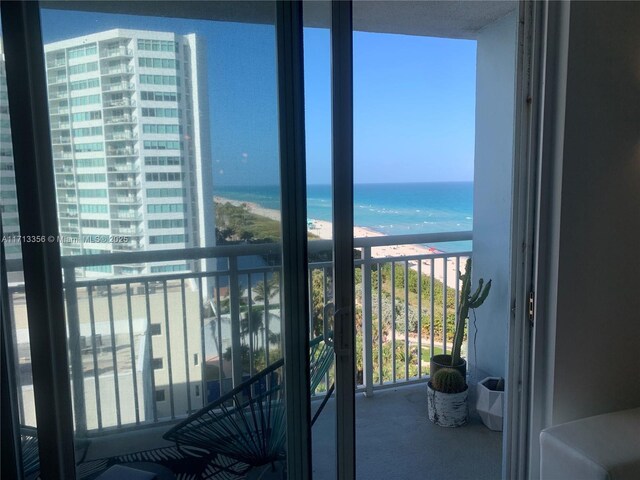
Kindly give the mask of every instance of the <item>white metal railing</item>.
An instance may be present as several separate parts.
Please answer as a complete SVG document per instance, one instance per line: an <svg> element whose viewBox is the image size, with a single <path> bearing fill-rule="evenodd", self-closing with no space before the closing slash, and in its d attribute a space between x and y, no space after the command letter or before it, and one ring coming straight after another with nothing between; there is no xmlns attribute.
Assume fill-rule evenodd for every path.
<svg viewBox="0 0 640 480"><path fill-rule="evenodd" d="M150 251L126 251L141 244L133 240L112 245L115 253L62 257L76 431L98 434L148 423L174 420L201 407L281 356L280 321L280 244L241 245ZM452 254L421 250L409 255L379 257L376 248L472 239L470 231L440 234L385 236L354 239L354 247L360 252L355 261L357 290L355 319L359 343L357 389L370 393L388 385L427 380L429 353L448 350L456 311L461 264L470 252ZM332 301L331 240L309 241L309 328L311 338L325 331L324 305ZM154 266L164 268L177 262L189 269L184 271L125 274ZM110 267L121 273L102 278L87 276L91 268ZM10 295L20 297L25 286L13 286ZM207 271L197 271L202 261L209 261ZM261 285L271 285L271 294L267 293ZM118 231L123 234L136 228L122 228Z"/></svg>

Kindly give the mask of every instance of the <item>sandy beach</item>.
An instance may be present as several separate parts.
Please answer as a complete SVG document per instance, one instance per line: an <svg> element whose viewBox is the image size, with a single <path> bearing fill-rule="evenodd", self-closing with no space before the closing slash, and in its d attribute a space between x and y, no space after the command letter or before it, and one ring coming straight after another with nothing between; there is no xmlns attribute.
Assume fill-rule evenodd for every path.
<svg viewBox="0 0 640 480"><path fill-rule="evenodd" d="M409 244L376 247L372 248L372 257L381 258L437 254L441 252L434 248L428 248L421 245ZM432 260L434 264L434 278L444 282L444 273L446 268L448 287L455 288L456 268L456 258L447 259L445 267L443 258L435 258L422 260L422 273L430 276ZM262 207L254 203L234 200L217 196L213 198L216 203L230 203L235 206L246 205L250 212L275 220L280 221L280 211ZM325 220L309 219L308 231L322 239L332 239L332 223ZM354 226L354 238L377 237L386 235L365 227ZM463 270L465 258L461 258L459 268ZM411 268L417 270L419 265L413 260Z"/></svg>

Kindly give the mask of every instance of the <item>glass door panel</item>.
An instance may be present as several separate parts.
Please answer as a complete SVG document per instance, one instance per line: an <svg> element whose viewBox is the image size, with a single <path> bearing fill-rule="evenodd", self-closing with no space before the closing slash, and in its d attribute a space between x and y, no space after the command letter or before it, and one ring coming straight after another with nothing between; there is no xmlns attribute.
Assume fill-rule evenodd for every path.
<svg viewBox="0 0 640 480"><path fill-rule="evenodd" d="M320 336L328 336L332 342L333 312L333 233L332 225L333 213L331 174L331 47L330 28L331 2L316 2L303 5L304 23L305 124L307 173L307 213L308 235L310 337L312 341ZM313 479L336 479L336 454L335 445L336 429L335 400L328 397L333 390L335 377L333 364L311 394L311 414L317 417L312 426Z"/></svg>
<svg viewBox="0 0 640 480"><path fill-rule="evenodd" d="M194 473L197 468L210 474L226 469L239 474L275 460L281 470L285 440L282 358L280 191L274 4L268 3L233 13L231 23L222 4L212 2L202 12L192 5L161 18L142 3L134 15L107 13L42 9L42 26L46 60L50 120L64 279L77 445L84 445L83 465L98 468L101 462L152 461L158 451L162 468ZM211 444L224 454L200 463L184 459L185 452L169 448L163 438L206 451ZM265 431L261 422L267 422L272 433L256 453L251 437ZM219 427L197 428L202 420ZM192 15L210 20L177 18ZM222 432L235 440L221 441ZM251 416L254 407L264 416Z"/></svg>
<svg viewBox="0 0 640 480"><path fill-rule="evenodd" d="M3 384L3 401L7 401L13 416L13 427L17 429L20 441L17 447L22 464L21 471L26 476L33 475L39 469L38 441L32 378L29 321L26 308L22 256L22 240L19 222L15 177L15 165L14 161L4 53L0 46L0 209L2 252L0 259L0 293L1 323L3 340L1 361L6 371L7 384Z"/></svg>

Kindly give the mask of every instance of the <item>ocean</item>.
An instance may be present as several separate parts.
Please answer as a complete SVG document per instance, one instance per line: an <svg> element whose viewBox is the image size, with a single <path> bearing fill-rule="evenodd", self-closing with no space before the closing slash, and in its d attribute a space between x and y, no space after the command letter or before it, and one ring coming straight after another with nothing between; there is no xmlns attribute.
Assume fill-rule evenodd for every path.
<svg viewBox="0 0 640 480"><path fill-rule="evenodd" d="M473 198L473 182L440 182L439 183L367 184L355 184L354 189L354 221L355 225L372 229L388 235L472 230ZM255 203L265 208L280 209L280 190L278 186L226 186L216 185L213 194L236 200ZM308 185L307 190L307 218L331 221L331 185ZM431 245L438 249L447 252L467 251L471 249L471 241L465 242L446 242Z"/></svg>

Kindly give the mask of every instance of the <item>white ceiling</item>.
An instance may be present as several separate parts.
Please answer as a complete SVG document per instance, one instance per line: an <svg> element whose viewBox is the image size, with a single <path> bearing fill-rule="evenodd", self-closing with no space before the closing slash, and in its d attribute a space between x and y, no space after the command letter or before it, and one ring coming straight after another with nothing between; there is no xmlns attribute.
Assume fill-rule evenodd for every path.
<svg viewBox="0 0 640 480"><path fill-rule="evenodd" d="M495 1L426 0L422 1L390 0L383 1L355 0L353 8L354 29L360 31L457 38L474 38L483 27L502 17L516 8L517 2L513 0ZM247 23L275 23L275 14L272 1L227 0L221 1L109 1L57 1L41 1L42 7L51 8L172 17L194 18ZM305 0L303 9L305 26L318 27L328 27L330 23L330 1Z"/></svg>

